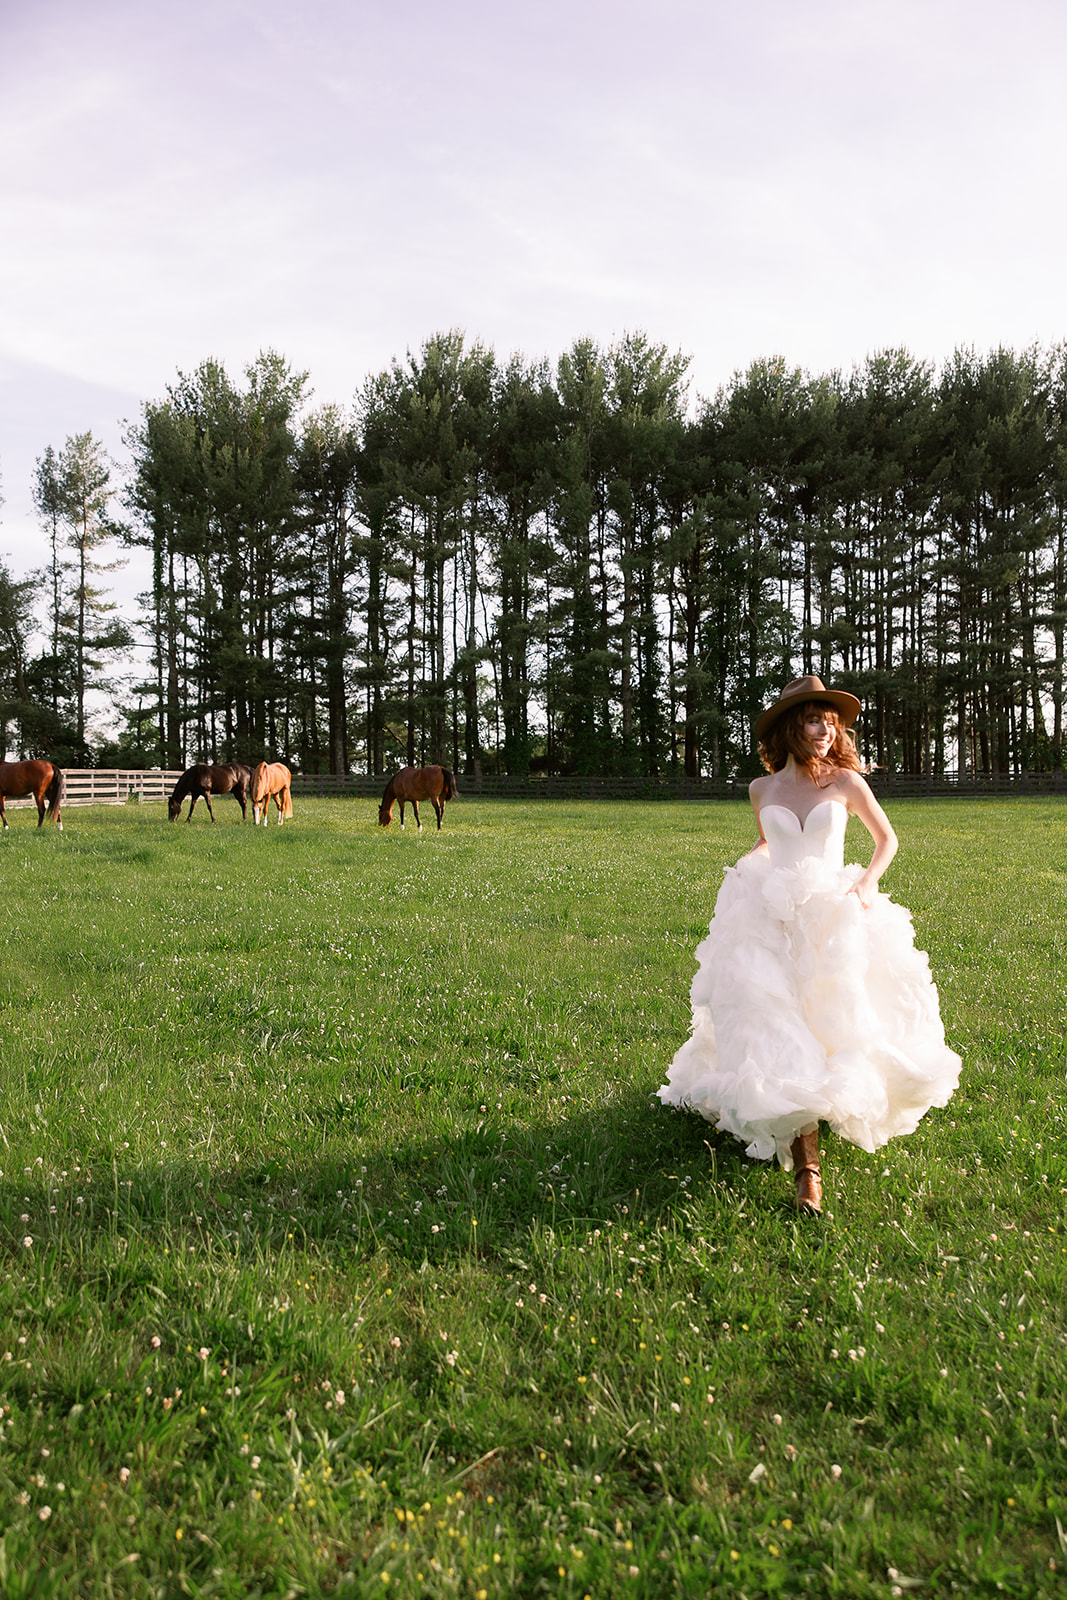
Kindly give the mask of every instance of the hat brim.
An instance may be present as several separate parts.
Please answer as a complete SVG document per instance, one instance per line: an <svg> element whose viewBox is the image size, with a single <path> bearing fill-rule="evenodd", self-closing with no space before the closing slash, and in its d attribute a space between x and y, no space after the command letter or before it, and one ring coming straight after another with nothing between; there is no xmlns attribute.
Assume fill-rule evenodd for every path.
<svg viewBox="0 0 1067 1600"><path fill-rule="evenodd" d="M781 716L798 705L827 703L833 706L839 717L842 727L849 728L856 722L862 708L860 700L848 691L823 689L815 691L806 688L801 692L784 697L761 714L755 725L756 740L762 740Z"/></svg>

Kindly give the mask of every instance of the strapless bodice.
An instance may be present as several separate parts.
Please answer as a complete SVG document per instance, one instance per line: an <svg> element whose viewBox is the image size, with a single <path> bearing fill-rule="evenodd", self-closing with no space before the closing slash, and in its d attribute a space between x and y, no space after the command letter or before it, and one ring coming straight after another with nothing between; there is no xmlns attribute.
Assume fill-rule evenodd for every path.
<svg viewBox="0 0 1067 1600"><path fill-rule="evenodd" d="M813 857L833 868L842 869L844 858L844 843L849 813L844 803L827 799L816 803L803 822L789 807L773 804L763 804L759 816L770 853L771 865L776 868L795 868L802 860Z"/></svg>

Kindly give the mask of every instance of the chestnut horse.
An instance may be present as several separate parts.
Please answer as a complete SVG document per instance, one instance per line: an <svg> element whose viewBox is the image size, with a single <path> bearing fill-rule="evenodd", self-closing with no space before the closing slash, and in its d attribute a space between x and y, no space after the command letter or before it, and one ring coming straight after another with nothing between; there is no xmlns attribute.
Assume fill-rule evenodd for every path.
<svg viewBox="0 0 1067 1600"><path fill-rule="evenodd" d="M46 801L48 805L48 815L55 817L57 828L62 832L61 807L65 794L65 779L62 770L47 760L32 759L14 762L0 761L0 819L5 830L9 827L4 805L5 797L16 798L32 796L37 806L39 819L38 829L44 824Z"/></svg>
<svg viewBox="0 0 1067 1600"><path fill-rule="evenodd" d="M400 802L400 827L404 829L404 805L410 800L418 829L422 831L417 801L429 799L435 810L438 832L441 828L445 802L458 796L454 775L449 769L439 766L420 768L408 766L392 777L387 785L379 811L379 824L384 827L390 825L394 803Z"/></svg>
<svg viewBox="0 0 1067 1600"><path fill-rule="evenodd" d="M279 826L285 817L293 817L293 810L291 796L291 770L279 763L259 762L252 775L250 794L253 812L253 820L256 825L262 820L263 826L267 826L267 806L269 799L273 798L277 808Z"/></svg>
<svg viewBox="0 0 1067 1600"><path fill-rule="evenodd" d="M213 824L215 820L210 795L232 793L241 807L243 821L247 815L247 792L251 779L251 770L246 766L233 762L217 765L197 763L182 774L168 800L169 819L174 822L180 814L183 800L186 796L192 796L186 820L190 821L196 802L203 797Z"/></svg>

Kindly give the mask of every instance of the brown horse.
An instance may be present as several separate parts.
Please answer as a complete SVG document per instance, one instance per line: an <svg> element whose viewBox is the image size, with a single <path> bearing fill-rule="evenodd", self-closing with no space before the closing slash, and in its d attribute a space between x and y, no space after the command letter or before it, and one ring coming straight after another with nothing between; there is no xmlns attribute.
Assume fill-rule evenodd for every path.
<svg viewBox="0 0 1067 1600"><path fill-rule="evenodd" d="M263 825L267 826L267 803L273 797L277 809L279 826L284 818L293 816L291 793L291 770L279 763L270 764L260 761L252 775L250 794L253 812L253 819L255 826L262 820Z"/></svg>
<svg viewBox="0 0 1067 1600"><path fill-rule="evenodd" d="M9 828L4 805L5 797L16 798L32 796L37 806L39 819L38 829L44 824L46 801L49 817L54 816L58 829L62 832L61 808L65 793L65 779L61 768L42 758L14 762L0 762L0 819L5 830Z"/></svg>
<svg viewBox="0 0 1067 1600"><path fill-rule="evenodd" d="M429 799L435 810L438 832L441 828L445 802L458 796L454 775L449 769L439 766L417 768L409 766L404 768L390 779L384 794L379 813L379 824L384 827L391 823L393 804L400 802L400 827L404 829L404 805L410 800L418 829L422 832L417 801Z"/></svg>
<svg viewBox="0 0 1067 1600"><path fill-rule="evenodd" d="M247 815L247 790L252 778L249 767L236 763L227 763L217 766L199 762L182 774L168 800L169 820L174 821L179 817L185 796L192 796L186 820L190 821L195 805L200 798L204 798L211 820L215 821L210 798L213 793L217 795L231 793L241 806L243 821Z"/></svg>

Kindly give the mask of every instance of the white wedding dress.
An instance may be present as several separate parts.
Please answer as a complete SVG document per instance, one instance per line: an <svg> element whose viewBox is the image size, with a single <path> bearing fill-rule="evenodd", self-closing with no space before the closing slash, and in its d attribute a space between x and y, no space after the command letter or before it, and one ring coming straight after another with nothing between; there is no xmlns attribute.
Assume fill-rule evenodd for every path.
<svg viewBox="0 0 1067 1600"><path fill-rule="evenodd" d="M792 1167L791 1141L819 1121L870 1153L895 1136L913 1131L929 1107L946 1105L958 1083L961 1058L947 1046L926 953L915 949L910 913L879 892L869 909L847 891L864 869L842 864L848 809L839 801L822 800L802 822L788 807L764 803L760 815L768 847L727 870L707 936L697 949L698 970L692 984L693 1032L675 1057L659 1096L664 1103L692 1109L745 1143L748 1155Z"/></svg>

